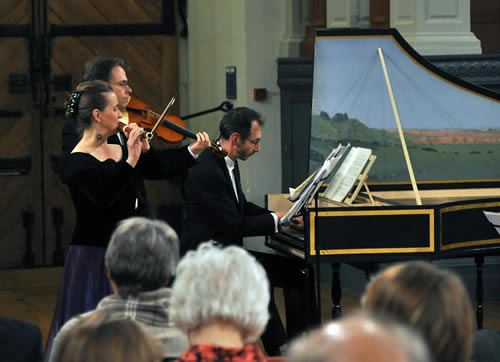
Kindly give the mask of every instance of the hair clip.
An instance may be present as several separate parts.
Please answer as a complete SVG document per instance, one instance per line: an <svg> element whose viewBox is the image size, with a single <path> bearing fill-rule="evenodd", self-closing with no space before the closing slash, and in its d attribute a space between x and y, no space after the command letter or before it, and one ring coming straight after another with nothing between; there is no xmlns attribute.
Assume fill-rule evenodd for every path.
<svg viewBox="0 0 500 362"><path fill-rule="evenodd" d="M72 93L68 101L67 100L66 108L68 112L72 115L74 115L77 113L79 101L80 97L82 93L81 91L76 91Z"/></svg>

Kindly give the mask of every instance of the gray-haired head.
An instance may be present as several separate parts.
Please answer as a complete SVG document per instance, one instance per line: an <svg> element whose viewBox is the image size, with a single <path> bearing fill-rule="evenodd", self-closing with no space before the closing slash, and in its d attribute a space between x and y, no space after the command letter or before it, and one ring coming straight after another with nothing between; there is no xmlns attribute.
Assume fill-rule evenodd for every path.
<svg viewBox="0 0 500 362"><path fill-rule="evenodd" d="M229 246L223 249L216 246L209 242L205 242L200 245L196 251L190 251L181 260L178 265L174 284L172 289L171 308L171 318L176 325L187 333L216 322L230 323L239 330L244 343L254 343L262 333L269 319L268 306L270 298L268 281L265 271L255 258L242 248L235 246Z"/></svg>
<svg viewBox="0 0 500 362"><path fill-rule="evenodd" d="M125 298L130 295L134 296L141 292L155 290L166 286L174 274L179 255L179 243L177 233L166 223L159 220L152 220L142 217L133 217L120 222L113 233L105 255L105 265L117 287L121 297Z"/></svg>
<svg viewBox="0 0 500 362"><path fill-rule="evenodd" d="M292 362L312 361L319 362L371 362L386 361L409 362L431 362L429 351L423 339L413 330L409 327L389 319L381 318L365 313L360 312L327 323L322 327L303 337L299 337L292 343L286 360Z"/></svg>

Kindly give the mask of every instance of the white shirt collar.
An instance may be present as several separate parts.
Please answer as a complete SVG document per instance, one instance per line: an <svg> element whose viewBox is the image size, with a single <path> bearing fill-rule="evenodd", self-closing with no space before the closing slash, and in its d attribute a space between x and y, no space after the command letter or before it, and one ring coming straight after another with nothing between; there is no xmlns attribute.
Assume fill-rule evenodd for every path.
<svg viewBox="0 0 500 362"><path fill-rule="evenodd" d="M237 189L236 182L233 170L234 170L235 165L235 161L234 161L228 156L224 157L226 164L233 188L235 196L238 202L239 202L239 199Z"/></svg>
<svg viewBox="0 0 500 362"><path fill-rule="evenodd" d="M235 160L234 162L229 156L226 156L224 159L227 167L230 171L234 169L235 164Z"/></svg>

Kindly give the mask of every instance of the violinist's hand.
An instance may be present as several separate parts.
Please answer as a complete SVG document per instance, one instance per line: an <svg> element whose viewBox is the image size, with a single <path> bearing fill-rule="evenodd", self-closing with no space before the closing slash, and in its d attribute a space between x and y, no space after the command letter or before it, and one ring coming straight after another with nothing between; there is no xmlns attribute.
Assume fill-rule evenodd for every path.
<svg viewBox="0 0 500 362"><path fill-rule="evenodd" d="M145 130L141 129L141 137L139 137L139 139L141 143L141 152L146 152L150 150L150 146L149 139L146 137L142 137L142 135L144 131Z"/></svg>
<svg viewBox="0 0 500 362"><path fill-rule="evenodd" d="M207 133L203 131L204 132L198 132L196 133L197 141L193 143L189 146L192 153L197 154L204 150L205 149L211 147L211 142L209 137Z"/></svg>
<svg viewBox="0 0 500 362"><path fill-rule="evenodd" d="M141 136L144 130L136 125L138 124L131 124L127 127L127 131L125 133L128 139L127 142L128 153L128 157L126 161L128 163L133 167L135 167L139 159L144 146L144 141L147 142L147 139L143 139ZM147 149L149 149L149 145Z"/></svg>

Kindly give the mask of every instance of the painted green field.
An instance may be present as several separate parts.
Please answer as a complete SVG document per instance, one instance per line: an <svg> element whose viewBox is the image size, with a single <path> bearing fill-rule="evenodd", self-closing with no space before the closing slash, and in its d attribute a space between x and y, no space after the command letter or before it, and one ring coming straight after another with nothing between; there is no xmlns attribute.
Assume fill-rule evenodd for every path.
<svg viewBox="0 0 500 362"><path fill-rule="evenodd" d="M415 145L408 147L410 158L417 181L467 180L500 179L500 143L484 143L482 144L463 144ZM353 141L352 146L370 148L377 157L376 161L369 175L369 182L387 182L406 181L410 180L407 169L402 148L398 146L382 146L374 144ZM322 155L322 159L328 155L331 150L338 142L330 141L322 141L314 140L310 150ZM312 171L320 165L319 160L310 161Z"/></svg>
<svg viewBox="0 0 500 362"><path fill-rule="evenodd" d="M405 136L412 167L417 181L472 180L481 180L500 179L500 142L496 141L498 137L490 137L500 133L498 129L472 129L468 130L411 130ZM371 148L377 159L369 175L369 182L388 182L409 181L410 179L400 140L397 132L368 127L356 119L352 119L345 113L338 113L331 117L324 113L312 117L310 157L310 172L314 170L322 163L325 158L340 142L345 146L349 141L353 147ZM437 141L436 145L423 143L418 139ZM454 143L459 139L466 139L471 141L466 143ZM486 134L491 142L480 142L485 139ZM454 138L459 136L463 138Z"/></svg>

